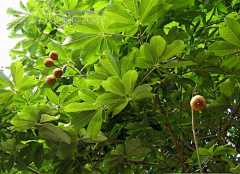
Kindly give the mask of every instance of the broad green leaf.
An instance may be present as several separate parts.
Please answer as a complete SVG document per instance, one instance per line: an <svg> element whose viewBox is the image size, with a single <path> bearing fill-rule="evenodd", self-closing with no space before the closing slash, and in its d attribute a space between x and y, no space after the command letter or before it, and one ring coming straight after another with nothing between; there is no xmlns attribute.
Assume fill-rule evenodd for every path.
<svg viewBox="0 0 240 174"><path fill-rule="evenodd" d="M47 89L47 96L49 100L53 103L57 105L59 105L59 99L57 95L51 90L53 89Z"/></svg>
<svg viewBox="0 0 240 174"><path fill-rule="evenodd" d="M35 81L35 77L33 76L28 76L24 75L22 80L19 86L19 90L25 90L29 88L34 86L35 84L36 86L37 81Z"/></svg>
<svg viewBox="0 0 240 174"><path fill-rule="evenodd" d="M139 140L141 139L133 138L131 139L126 143L125 148L126 154L130 154L132 151L138 147L139 147L141 141Z"/></svg>
<svg viewBox="0 0 240 174"><path fill-rule="evenodd" d="M151 24L168 12L172 6L171 4L164 3L160 3L156 5L155 5L147 15L141 19L142 23L144 26L147 25Z"/></svg>
<svg viewBox="0 0 240 174"><path fill-rule="evenodd" d="M125 92L130 95L131 95L135 87L135 85L138 79L138 75L137 71L133 70L130 70L124 74L122 80L122 82L125 88Z"/></svg>
<svg viewBox="0 0 240 174"><path fill-rule="evenodd" d="M149 61L149 64L154 65L154 63L156 63L157 58L155 54L154 56L154 52L153 52L151 47L150 44L146 43L143 43L145 44L140 47L140 51L142 55L145 59L145 61L146 59L148 63Z"/></svg>
<svg viewBox="0 0 240 174"><path fill-rule="evenodd" d="M93 117L96 112L92 111L88 111L86 112L82 112L78 115L74 117L71 123L71 125L74 127L72 128L79 129L80 129L86 126Z"/></svg>
<svg viewBox="0 0 240 174"><path fill-rule="evenodd" d="M13 85L9 78L3 73L4 72L0 70L0 84L6 86L6 87L10 87L13 88Z"/></svg>
<svg viewBox="0 0 240 174"><path fill-rule="evenodd" d="M84 21L88 19L82 18L79 19L77 18L80 22L77 23L77 25L71 26L66 26L65 28L69 30L78 32L82 33L91 34L97 34L101 33L101 29L98 27L99 26L91 22L86 21Z"/></svg>
<svg viewBox="0 0 240 174"><path fill-rule="evenodd" d="M41 123L45 122L49 122L54 121L59 119L60 115L55 116L51 116L47 114L42 114L41 117L40 121Z"/></svg>
<svg viewBox="0 0 240 174"><path fill-rule="evenodd" d="M151 38L150 43L151 48L154 54L154 55L157 59L160 58L165 49L166 45L166 41L160 36L155 36Z"/></svg>
<svg viewBox="0 0 240 174"><path fill-rule="evenodd" d="M111 93L105 93L101 95L96 99L95 106L97 107L101 107L101 106L113 104L118 102L123 99L123 98L118 95Z"/></svg>
<svg viewBox="0 0 240 174"><path fill-rule="evenodd" d="M230 97L232 96L235 90L235 83L233 78L232 78L228 81L230 82L225 82L220 85L220 89L221 93L223 93L225 96Z"/></svg>
<svg viewBox="0 0 240 174"><path fill-rule="evenodd" d="M60 43L56 41L51 39L51 42L49 42L48 47L51 51L57 51L60 57L63 59L67 61L68 60L68 56L67 56L66 52L63 47Z"/></svg>
<svg viewBox="0 0 240 174"><path fill-rule="evenodd" d="M186 7L193 6L195 1L193 0L169 0L167 1L168 3L173 5L171 9L172 10L174 10Z"/></svg>
<svg viewBox="0 0 240 174"><path fill-rule="evenodd" d="M235 173L240 173L240 164L238 164L238 166L234 168L232 168L231 167L230 172Z"/></svg>
<svg viewBox="0 0 240 174"><path fill-rule="evenodd" d="M152 89L150 85L146 84L142 85L137 87L136 88L133 93L132 95L132 99L135 100L143 99L144 98L151 97L153 96L153 92L152 94L151 91Z"/></svg>
<svg viewBox="0 0 240 174"><path fill-rule="evenodd" d="M109 3L105 1L100 1L96 3L93 5L94 10L99 11L106 7Z"/></svg>
<svg viewBox="0 0 240 174"><path fill-rule="evenodd" d="M110 4L107 8L105 12L105 15L108 20L113 22L117 22L125 24L134 24L135 22L134 18L129 14L123 6L115 4L111 3L113 4Z"/></svg>
<svg viewBox="0 0 240 174"><path fill-rule="evenodd" d="M140 147L138 148L137 148L133 150L128 153L129 156L144 155L152 151L152 150L146 147Z"/></svg>
<svg viewBox="0 0 240 174"><path fill-rule="evenodd" d="M96 138L100 131L102 123L102 110L101 110L97 112L93 117L89 123L87 130L87 133L90 138L91 139L92 139Z"/></svg>
<svg viewBox="0 0 240 174"><path fill-rule="evenodd" d="M123 144L120 144L118 145L117 146L114 151L113 149L110 153L111 155L116 156L124 156L125 152Z"/></svg>
<svg viewBox="0 0 240 174"><path fill-rule="evenodd" d="M26 112L22 112L18 114L19 115L14 116L12 120L11 119L11 124L15 126L14 130L20 131L24 131L29 129L33 127L37 124L37 121L34 115L32 115Z"/></svg>
<svg viewBox="0 0 240 174"><path fill-rule="evenodd" d="M123 0L123 3L125 7L127 7L135 18L136 19L138 19L138 15L139 11L138 6L138 1L136 0Z"/></svg>
<svg viewBox="0 0 240 174"><path fill-rule="evenodd" d="M134 52L136 51L134 51L130 53L126 56L122 58L121 70L121 74L123 75L129 70L130 70L134 69L134 65L135 67L134 62L135 55Z"/></svg>
<svg viewBox="0 0 240 174"><path fill-rule="evenodd" d="M37 168L41 168L42 164L43 166L44 158L44 149L42 144L41 146L40 146L37 148L33 159L34 159L34 163Z"/></svg>
<svg viewBox="0 0 240 174"><path fill-rule="evenodd" d="M151 10L152 10L153 6L155 6L157 4L158 0L142 0L140 4L140 9L139 14L140 20L143 24L143 21L147 20L146 19L146 17Z"/></svg>
<svg viewBox="0 0 240 174"><path fill-rule="evenodd" d="M60 143L57 148L56 154L59 158L63 160L70 156L70 157L74 155L74 152L77 147L78 143L79 142L74 142L70 144L62 143Z"/></svg>
<svg viewBox="0 0 240 174"><path fill-rule="evenodd" d="M63 45L68 48L71 49L79 49L86 45L89 42L97 37L97 35L95 34L86 34L78 32L68 36L64 41L62 44Z"/></svg>
<svg viewBox="0 0 240 174"><path fill-rule="evenodd" d="M16 143L16 139L14 138L10 139L9 139L4 142L1 142L0 145L1 145L0 148L2 148L2 150L14 152L15 150Z"/></svg>
<svg viewBox="0 0 240 174"><path fill-rule="evenodd" d="M184 43L182 43L184 42L180 40L176 40L173 42L169 45L168 45L163 53L163 55L161 56L159 61L161 62L167 60L171 58L175 55L179 54L185 47Z"/></svg>
<svg viewBox="0 0 240 174"><path fill-rule="evenodd" d="M223 12L224 13L228 13L228 11L226 7L223 3L219 2L218 2L217 6L219 11Z"/></svg>
<svg viewBox="0 0 240 174"><path fill-rule="evenodd" d="M106 141L108 139L104 134L104 133L100 131L96 138L90 139L91 138L87 135L89 134L85 134L81 139L83 142L88 143L98 143Z"/></svg>
<svg viewBox="0 0 240 174"><path fill-rule="evenodd" d="M68 105L64 107L64 111L67 112L76 112L85 111L89 111L97 109L98 108L91 103L84 102L82 103L78 103L72 102L74 103L71 103Z"/></svg>
<svg viewBox="0 0 240 174"><path fill-rule="evenodd" d="M119 154L119 156L115 156L109 155L110 156L105 156L104 158L104 162L107 166L109 169L113 169L119 165L120 164L121 164L124 159L124 156L120 156Z"/></svg>
<svg viewBox="0 0 240 174"><path fill-rule="evenodd" d="M92 64L98 60L98 56L96 56L96 52L99 51L100 46L102 39L102 37L100 36L98 36L96 37L89 42L84 46L80 56L81 56L82 60L83 58L83 62L85 66L85 67L91 64Z"/></svg>
<svg viewBox="0 0 240 174"><path fill-rule="evenodd" d="M11 68L11 73L13 80L14 83L17 91L18 90L21 88L19 88L21 84L22 80L24 74L23 74L24 72L22 64L19 60L18 62L16 62L12 63Z"/></svg>
<svg viewBox="0 0 240 174"><path fill-rule="evenodd" d="M120 67L119 63L116 58L111 55L109 51L104 51L102 55L100 57L100 61L102 65L111 75L115 76L119 76L120 74Z"/></svg>
<svg viewBox="0 0 240 174"><path fill-rule="evenodd" d="M66 6L67 6L69 10L73 10L78 3L78 0L65 0L66 4Z"/></svg>
<svg viewBox="0 0 240 174"><path fill-rule="evenodd" d="M233 19L227 18L225 20L227 26L225 27L220 28L219 31L222 38L232 44L237 45L235 46L240 46L240 26L238 22Z"/></svg>
<svg viewBox="0 0 240 174"><path fill-rule="evenodd" d="M169 62L165 64L160 65L160 67L165 68L175 68L187 66L194 65L196 64L192 61L179 61L177 62Z"/></svg>
<svg viewBox="0 0 240 174"><path fill-rule="evenodd" d="M105 75L100 73L93 73L89 75L86 80L87 83L93 86L96 86L101 85L103 80L107 80L108 76Z"/></svg>
<svg viewBox="0 0 240 174"><path fill-rule="evenodd" d="M79 98L84 101L86 102L93 103L96 101L97 97L95 93L89 89L81 89L79 92Z"/></svg>
<svg viewBox="0 0 240 174"><path fill-rule="evenodd" d="M126 95L124 86L123 85L119 77L111 76L113 77L109 77L107 81L103 81L102 84L103 88L107 91L111 92L120 96L124 96Z"/></svg>
<svg viewBox="0 0 240 174"><path fill-rule="evenodd" d="M152 61L153 60L148 57L144 57L146 56L144 54L140 54L142 53L138 50L137 51L136 49L135 54L136 59L135 57L135 63L136 67L143 68L144 68L144 69L153 67L154 65ZM144 51L144 48L142 48L142 51Z"/></svg>
<svg viewBox="0 0 240 174"><path fill-rule="evenodd" d="M10 29L16 27L16 26L25 22L28 16L26 14L25 16L21 16L15 19L9 23L7 25L8 28L6 29Z"/></svg>
<svg viewBox="0 0 240 174"><path fill-rule="evenodd" d="M2 104L8 101L11 97L15 95L16 94L12 91L0 89L0 104Z"/></svg>
<svg viewBox="0 0 240 174"><path fill-rule="evenodd" d="M48 140L62 141L68 144L72 143L71 142L71 138L60 128L52 124L48 123L45 123L38 126L38 128L39 134L41 138Z"/></svg>
<svg viewBox="0 0 240 174"><path fill-rule="evenodd" d="M71 86L67 85L65 86L60 86L63 87L59 95L59 102L60 104L64 103L65 99L69 96L69 94Z"/></svg>
<svg viewBox="0 0 240 174"><path fill-rule="evenodd" d="M238 47L225 41L217 41L219 42L214 42L213 44L209 46L209 51L213 52L214 53L216 54L214 55L220 56L224 56L232 54L236 54L240 51Z"/></svg>
<svg viewBox="0 0 240 174"><path fill-rule="evenodd" d="M115 108L114 108L113 112L113 116L117 115L118 114L128 105L128 101L126 99L126 101L122 103Z"/></svg>

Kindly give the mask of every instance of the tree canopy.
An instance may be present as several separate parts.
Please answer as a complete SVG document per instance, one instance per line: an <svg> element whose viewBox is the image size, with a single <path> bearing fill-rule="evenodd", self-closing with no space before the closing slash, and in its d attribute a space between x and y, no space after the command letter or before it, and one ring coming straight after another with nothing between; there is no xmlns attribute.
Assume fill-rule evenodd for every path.
<svg viewBox="0 0 240 174"><path fill-rule="evenodd" d="M11 8L6 12L16 18L7 26L11 33L8 38L22 38L10 52L13 62L9 68L12 72L9 76L0 71L0 173L71 174L137 174L150 173L154 174L167 173L240 173L240 116L240 81L240 19L239 15L240 5L239 0L80 0L30 0L25 4L20 1L21 12ZM205 100L204 107L198 111L191 110L190 101L194 95L201 95Z"/></svg>

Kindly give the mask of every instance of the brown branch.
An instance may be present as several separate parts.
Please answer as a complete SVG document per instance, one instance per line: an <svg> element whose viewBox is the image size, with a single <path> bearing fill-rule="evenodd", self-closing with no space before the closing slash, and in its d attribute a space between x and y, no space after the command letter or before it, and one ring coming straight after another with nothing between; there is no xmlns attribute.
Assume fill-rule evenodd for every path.
<svg viewBox="0 0 240 174"><path fill-rule="evenodd" d="M66 75L68 76L63 76L60 78L65 78L78 77L87 77L89 75Z"/></svg>
<svg viewBox="0 0 240 174"><path fill-rule="evenodd" d="M158 107L157 107L164 118L165 121L167 126L168 131L169 131L172 138L175 146L176 148L182 163L183 168L186 169L187 169L187 167L185 163L184 164L185 160L183 156L183 154L179 146L176 138L174 134L170 124L169 122L166 114L163 107L158 95L157 93L155 96L155 98L158 104Z"/></svg>
<svg viewBox="0 0 240 174"><path fill-rule="evenodd" d="M35 174L41 174L41 173L29 167L26 168L31 172Z"/></svg>
<svg viewBox="0 0 240 174"><path fill-rule="evenodd" d="M149 166L164 167L167 165L161 163L154 163L139 161L128 161L130 160L126 161L128 160L124 161L121 163L126 164L134 165ZM182 165L177 164L173 165L175 164L171 165L168 165L167 166L172 167L182 167Z"/></svg>

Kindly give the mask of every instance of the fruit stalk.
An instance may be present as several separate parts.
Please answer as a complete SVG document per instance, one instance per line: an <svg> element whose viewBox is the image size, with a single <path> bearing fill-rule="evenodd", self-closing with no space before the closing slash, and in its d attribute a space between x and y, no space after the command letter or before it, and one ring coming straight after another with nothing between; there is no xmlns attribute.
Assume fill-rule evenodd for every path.
<svg viewBox="0 0 240 174"><path fill-rule="evenodd" d="M199 151L198 142L195 129L195 117L194 113L195 115L193 108L192 110L192 128L194 139L196 150L198 160L199 164L200 172L202 174L203 172L201 161L200 155Z"/></svg>

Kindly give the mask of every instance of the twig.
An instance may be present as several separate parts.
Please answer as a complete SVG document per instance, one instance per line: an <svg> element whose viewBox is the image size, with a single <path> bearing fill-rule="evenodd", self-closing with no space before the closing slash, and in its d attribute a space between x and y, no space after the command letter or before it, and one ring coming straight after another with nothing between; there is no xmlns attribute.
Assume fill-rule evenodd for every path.
<svg viewBox="0 0 240 174"><path fill-rule="evenodd" d="M198 159L200 169L200 173L202 174L203 172L201 161L200 155L199 151L198 142L195 130L195 122L194 111L192 108L192 129L195 143L196 151Z"/></svg>
<svg viewBox="0 0 240 174"><path fill-rule="evenodd" d="M29 167L26 168L31 172L35 174L42 174L40 172L36 171L36 170Z"/></svg>
<svg viewBox="0 0 240 174"><path fill-rule="evenodd" d="M127 160L129 161L124 161L121 163L125 164L138 165L145 166L149 166L164 167L165 165L166 164L158 163L153 163L138 161L131 161ZM177 164L173 165L175 164L171 165L167 165L170 167L182 167L182 165Z"/></svg>
<svg viewBox="0 0 240 174"><path fill-rule="evenodd" d="M185 163L184 164L185 160L183 156L182 152L179 146L175 136L172 129L167 117L167 116L163 108L160 100L158 94L157 95L156 93L155 98L158 104L158 107L157 107L164 118L165 121L167 126L168 131L169 131L172 138L175 146L176 148L182 163L183 168L186 169L187 169L187 167Z"/></svg>
<svg viewBox="0 0 240 174"><path fill-rule="evenodd" d="M88 77L88 75L66 75L68 76L63 76L60 78L65 78L78 77Z"/></svg>
<svg viewBox="0 0 240 174"><path fill-rule="evenodd" d="M142 80L139 85L141 85L144 81L155 69L155 67L153 67L145 76Z"/></svg>

